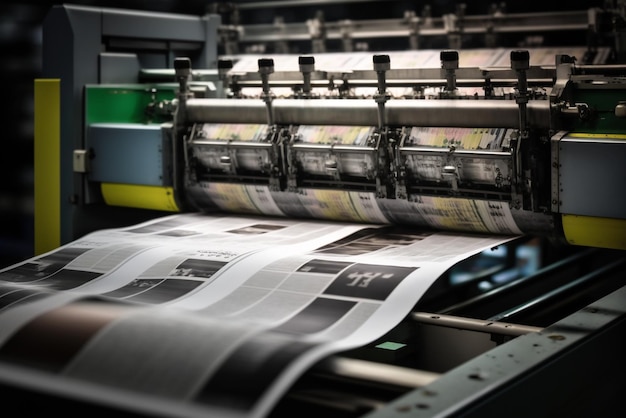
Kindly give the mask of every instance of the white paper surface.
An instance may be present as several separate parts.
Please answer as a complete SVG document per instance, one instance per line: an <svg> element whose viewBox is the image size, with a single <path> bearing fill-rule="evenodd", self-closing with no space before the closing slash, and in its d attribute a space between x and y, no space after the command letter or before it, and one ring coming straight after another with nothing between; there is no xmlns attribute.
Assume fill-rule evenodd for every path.
<svg viewBox="0 0 626 418"><path fill-rule="evenodd" d="M52 377L60 383L52 390L129 406L155 414L195 417L214 413L223 416L260 417L267 415L298 377L325 356L367 344L386 334L408 314L431 284L454 264L482 251L509 241L513 237L435 233L387 225L247 216L183 214L168 216L126 228L97 231L57 249L0 271L0 378L11 381L25 380L43 388Z"/></svg>

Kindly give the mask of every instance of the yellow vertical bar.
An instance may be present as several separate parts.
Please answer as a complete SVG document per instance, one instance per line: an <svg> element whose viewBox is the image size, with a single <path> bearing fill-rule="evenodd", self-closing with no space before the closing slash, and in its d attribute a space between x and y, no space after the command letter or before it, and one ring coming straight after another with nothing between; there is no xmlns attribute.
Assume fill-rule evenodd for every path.
<svg viewBox="0 0 626 418"><path fill-rule="evenodd" d="M36 79L34 87L34 235L34 251L36 255L52 250L60 245L60 141L60 79Z"/></svg>

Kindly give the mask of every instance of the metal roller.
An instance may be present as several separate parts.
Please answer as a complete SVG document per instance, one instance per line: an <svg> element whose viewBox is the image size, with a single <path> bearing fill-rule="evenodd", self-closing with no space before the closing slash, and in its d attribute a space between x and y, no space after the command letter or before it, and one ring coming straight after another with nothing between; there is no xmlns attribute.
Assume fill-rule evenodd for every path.
<svg viewBox="0 0 626 418"><path fill-rule="evenodd" d="M514 101L454 100L440 99L442 100L391 100L386 103L385 109L387 124L394 126L443 126L466 127L517 127L519 123L519 107ZM376 125L378 120L377 105L373 100L330 99L304 100L275 99L272 104L276 125L287 125ZM223 123L267 123L266 104L259 100L190 99L186 102L188 122ZM550 128L550 109L548 100L530 101L528 108L528 122L531 127L542 128Z"/></svg>
<svg viewBox="0 0 626 418"><path fill-rule="evenodd" d="M196 123L249 123L253 124L257 123L267 123L266 107L264 102L253 100L237 100L215 99L190 99L186 101L187 115L187 122Z"/></svg>

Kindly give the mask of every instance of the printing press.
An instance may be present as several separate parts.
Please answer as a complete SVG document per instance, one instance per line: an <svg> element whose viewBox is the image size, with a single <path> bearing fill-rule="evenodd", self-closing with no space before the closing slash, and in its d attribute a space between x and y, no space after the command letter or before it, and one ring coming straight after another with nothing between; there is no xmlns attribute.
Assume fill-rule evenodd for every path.
<svg viewBox="0 0 626 418"><path fill-rule="evenodd" d="M464 27L420 27L419 38L440 33L450 42L445 49L419 49L415 30L401 26L413 50L329 52L318 46L315 53L241 53L228 42L237 33L273 40L277 26L239 31L221 23L221 15L189 16L55 5L44 24L44 77L35 85L35 152L48 157L44 174L36 178L36 197L58 203L59 212L36 205L36 246L41 253L93 230L177 212L204 211L378 223L383 219L396 226L486 234L521 235L506 245L462 262L437 281L402 324L373 344L323 360L300 378L271 415L290 416L301 411L340 417L497 416L612 416L625 409L618 398L625 381L624 339L626 299L626 200L623 183L626 178L626 67L612 47L552 48L548 62L533 64L545 48L466 48L459 43L460 31L473 28L471 17L463 16ZM33 393L53 405L91 411L105 406L82 405ZM302 39L302 33L286 24L283 40ZM587 30L590 13L585 11L581 25ZM473 66L462 65L471 59L487 61ZM520 25L520 16L503 16ZM345 39L345 23L336 39Z"/></svg>

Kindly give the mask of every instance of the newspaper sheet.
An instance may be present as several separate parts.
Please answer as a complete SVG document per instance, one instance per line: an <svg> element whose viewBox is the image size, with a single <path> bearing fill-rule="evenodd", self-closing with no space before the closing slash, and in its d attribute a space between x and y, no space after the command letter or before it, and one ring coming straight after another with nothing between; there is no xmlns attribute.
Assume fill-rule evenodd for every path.
<svg viewBox="0 0 626 418"><path fill-rule="evenodd" d="M330 355L369 344L387 333L405 318L433 282L454 265L470 256L513 240L515 236L444 233L391 225L249 216L192 213L167 216L125 228L100 230L51 251L0 271L0 380L88 400L107 403L158 416L197 417L263 417L269 414L296 379L317 362Z"/></svg>

